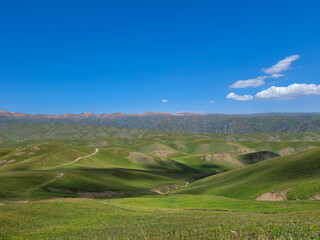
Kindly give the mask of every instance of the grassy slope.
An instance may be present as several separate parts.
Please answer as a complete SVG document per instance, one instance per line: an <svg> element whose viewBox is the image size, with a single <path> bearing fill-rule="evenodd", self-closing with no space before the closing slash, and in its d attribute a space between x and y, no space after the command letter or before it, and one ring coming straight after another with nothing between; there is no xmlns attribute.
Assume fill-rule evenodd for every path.
<svg viewBox="0 0 320 240"><path fill-rule="evenodd" d="M193 177L202 173L198 170L193 169L183 164L144 153L140 153L134 158L129 158L130 153L136 153L134 149L130 149L126 144L125 147L113 147L101 148L97 154L91 157L85 158L76 163L62 167L59 165L73 161L77 157L92 153L94 149L90 148L56 143L30 145L29 143L24 143L24 146L19 148L6 148L1 150L0 160L16 160L9 164L0 166L0 181L4 184L0 191L0 198L5 200L16 199L14 200L39 199L66 196L76 196L76 192L92 192L115 191L121 193L136 195L150 193L151 189L157 188L160 191L167 191L164 187L170 187L178 184L183 185ZM38 188L34 188L50 180L55 180ZM153 162L144 162L146 157ZM56 179L59 174L64 174L61 178ZM52 192L51 188L58 189Z"/></svg>
<svg viewBox="0 0 320 240"><path fill-rule="evenodd" d="M212 202L222 204L226 199L207 198L204 204L202 199L185 196L187 199L178 199L167 197L150 198L107 200L71 199L59 199L22 204L8 204L0 207L0 239L7 239L140 239L254 239L258 237L262 239L319 239L320 223L320 213L319 206L312 203L299 205L301 212L291 212L291 207L279 203L276 208L280 209L285 207L289 210L284 213L269 214L242 212L224 212L207 209L184 209L190 206L205 206ZM258 212L268 208L272 208L272 205L261 207L251 204L252 209ZM170 208L159 208L152 206L163 206L161 202L170 205ZM139 201L138 208L136 201ZM237 205L238 201L232 204ZM126 200L130 202L125 204Z"/></svg>
<svg viewBox="0 0 320 240"><path fill-rule="evenodd" d="M119 169L98 169L76 170L71 170L66 173L62 181L58 181L48 184L48 187L52 187L60 189L66 189L75 192L79 191L92 192L102 192L107 191L124 192L127 194L135 194L137 195L153 188L161 188L161 186L165 185L178 183L183 184L183 180L185 176L177 175L163 172L163 173L151 171L117 168Z"/></svg>
<svg viewBox="0 0 320 240"><path fill-rule="evenodd" d="M253 199L266 192L279 189L291 189L288 194L289 199L307 199L313 196L314 193L320 192L320 149L315 149L289 156L281 157L268 160L249 166L213 176L200 180L192 184L185 190L181 190L182 193L203 194L210 194L242 199Z"/></svg>
<svg viewBox="0 0 320 240"><path fill-rule="evenodd" d="M20 147L13 150L3 149L0 151L7 154L0 154L0 161L7 161L0 165L0 172L4 171L23 170L40 170L49 169L56 166L66 163L70 162L78 157L91 153L94 149L89 148L85 147L72 146L64 144L58 143L60 144L43 144L25 147ZM9 164L5 164L9 161L14 161Z"/></svg>
<svg viewBox="0 0 320 240"><path fill-rule="evenodd" d="M124 208L130 208L138 210L159 210L168 209L166 210L180 209L189 210L189 209L222 211L247 212L264 213L268 214L275 213L297 212L301 211L320 210L320 202L318 201L303 200L299 201L284 201L272 202L268 201L242 200L229 198L220 196L208 195L177 194L176 194L172 193L164 196L147 196L127 198L120 198L108 199L107 202L116 206Z"/></svg>
<svg viewBox="0 0 320 240"><path fill-rule="evenodd" d="M0 190L0 197L1 201L21 200L33 200L46 199L56 197L77 197L77 193L82 192L96 192L113 191L119 193L123 193L127 196L134 196L150 194L152 189L157 189L163 192L167 192L167 187L184 186L186 181L191 177L184 174L165 172L159 172L144 170L125 169L120 168L118 169L90 169L82 170L72 169L65 171L13 171L0 173L0 179L2 186ZM56 180L38 188L37 186L54 179ZM63 177L57 178L60 173L64 173Z"/></svg>
<svg viewBox="0 0 320 240"><path fill-rule="evenodd" d="M1 184L0 193L0 199L5 200L23 200L32 198L32 192L29 190L36 186L41 184L54 178L59 173L48 171L9 171L5 172L0 172L0 180ZM50 198L52 195L48 195L44 198Z"/></svg>

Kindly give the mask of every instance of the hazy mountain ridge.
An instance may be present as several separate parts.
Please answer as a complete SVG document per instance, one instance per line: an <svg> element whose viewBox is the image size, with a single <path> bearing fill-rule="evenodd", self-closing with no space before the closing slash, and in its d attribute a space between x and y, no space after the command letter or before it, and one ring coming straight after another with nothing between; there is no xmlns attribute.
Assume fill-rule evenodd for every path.
<svg viewBox="0 0 320 240"><path fill-rule="evenodd" d="M139 114L111 113L97 114L90 113L54 115L48 114L29 114L0 111L0 124L13 123L29 123L62 124L80 124L96 126L110 126L115 127L138 128L142 129L166 131L187 132L201 132L224 133L238 133L261 132L297 132L320 131L320 113L279 113L243 114L237 114L233 115L227 114L212 114L180 113L174 114L170 113L150 112Z"/></svg>
<svg viewBox="0 0 320 240"><path fill-rule="evenodd" d="M96 126L77 124L37 124L33 123L29 124L17 123L9 123L7 124L0 124L0 146L2 142L14 142L24 140L55 139L91 139L114 138L120 138L124 139L150 137L176 137L189 138L196 137L218 139L228 141L242 141L275 142L309 142L320 141L320 132L286 133L269 133L264 132L260 133L241 133L237 134L221 133L198 133L166 131L151 130L132 128L124 128L105 126Z"/></svg>

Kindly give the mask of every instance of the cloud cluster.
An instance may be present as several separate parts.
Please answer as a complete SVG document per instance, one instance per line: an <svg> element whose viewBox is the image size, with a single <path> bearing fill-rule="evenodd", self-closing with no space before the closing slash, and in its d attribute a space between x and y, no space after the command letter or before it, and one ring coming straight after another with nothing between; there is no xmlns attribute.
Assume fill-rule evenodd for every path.
<svg viewBox="0 0 320 240"><path fill-rule="evenodd" d="M294 99L298 97L313 95L320 95L320 85L312 84L307 84L303 83L301 84L295 83L285 87L281 87L273 86L265 90L258 92L254 97L251 95L238 95L234 93L230 93L225 97L228 99L232 99L240 101L244 101L256 99L269 100L277 100Z"/></svg>
<svg viewBox="0 0 320 240"><path fill-rule="evenodd" d="M163 100L161 100L161 102L166 103L169 101L165 99Z"/></svg>
<svg viewBox="0 0 320 240"><path fill-rule="evenodd" d="M266 69L262 69L262 71L266 74L271 74L269 75L259 76L255 78L251 79L244 80L240 80L234 83L229 87L232 88L241 88L254 87L258 87L264 84L265 84L265 79L270 78L277 78L282 77L285 75L280 73L290 68L291 63L296 60L299 59L299 55L293 55L288 57L287 57L271 67Z"/></svg>
<svg viewBox="0 0 320 240"><path fill-rule="evenodd" d="M285 87L281 87L273 86L265 90L259 92L254 95L256 96L248 95L238 95L233 92L229 93L226 97L228 99L232 99L240 101L246 101L256 99L273 100L294 99L298 97L312 95L320 95L320 85L312 84L299 83L295 83ZM245 80L240 80L231 85L230 88L238 88L257 87L262 85L265 83L265 79L270 78L277 78L285 76L281 72L289 69L292 62L300 58L300 55L292 55L280 61L271 67L262 70L266 75L260 76L256 78Z"/></svg>
<svg viewBox="0 0 320 240"><path fill-rule="evenodd" d="M256 99L266 99L275 100L292 99L303 96L312 95L320 95L320 85L312 84L299 84L295 83L285 87L279 87L273 86L267 89L257 93L255 96Z"/></svg>
<svg viewBox="0 0 320 240"><path fill-rule="evenodd" d="M232 99L240 101L245 101L252 100L253 98L253 96L251 95L238 95L232 92L233 93L229 93L226 97L228 99Z"/></svg>
<svg viewBox="0 0 320 240"><path fill-rule="evenodd" d="M271 67L270 68L262 69L263 72L267 74L274 74L282 72L289 69L292 62L300 58L300 56L298 55L294 55L287 57Z"/></svg>

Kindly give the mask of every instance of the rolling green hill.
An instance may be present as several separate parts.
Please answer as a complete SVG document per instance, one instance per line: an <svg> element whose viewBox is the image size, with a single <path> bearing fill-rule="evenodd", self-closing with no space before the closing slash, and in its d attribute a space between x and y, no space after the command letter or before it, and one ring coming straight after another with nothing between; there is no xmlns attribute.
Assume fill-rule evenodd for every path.
<svg viewBox="0 0 320 240"><path fill-rule="evenodd" d="M0 178L5 179L6 185L2 190L1 196L6 199L15 198L32 199L62 196L76 197L82 192L92 192L96 193L112 191L106 195L120 194L133 195L142 195L154 192L160 194L166 193L178 188L183 188L187 184L207 176L235 169L240 169L249 164L253 164L261 160L265 160L266 154L261 157L261 151L274 151L273 156L277 153L286 155L319 147L320 142L290 142L228 141L202 136L195 136L153 136L133 138L108 138L87 140L83 139L63 139L29 140L11 143L7 143L6 147L0 148ZM21 183L17 190L11 186ZM131 178L126 178L126 174L135 176Z"/></svg>
<svg viewBox="0 0 320 240"><path fill-rule="evenodd" d="M270 193L263 196L272 198L278 196L284 195L284 199L297 199L310 199L320 192L320 148L302 152L288 156L274 158L248 166L205 178L190 185L187 189L181 190L181 193L198 194L209 194L241 199L254 199L269 191ZM264 200L262 196L261 200Z"/></svg>
<svg viewBox="0 0 320 240"><path fill-rule="evenodd" d="M161 194L183 186L194 179L228 169L221 165L207 163L206 169L189 165L176 161L168 157L177 151L157 141L153 142L148 138L128 143L125 139L115 139L109 140L111 144L103 148L96 148L67 144L57 140L47 141L28 141L17 143L20 147L0 148L0 178L3 186L0 190L0 199L39 199L57 197L101 196L128 195ZM80 142L84 144L93 144L89 141ZM203 164L199 161L198 165Z"/></svg>
<svg viewBox="0 0 320 240"><path fill-rule="evenodd" d="M83 155L89 154L92 150L88 148L76 146L72 146L63 144L38 144L31 147L21 147L14 149L9 149L11 150L1 149L7 153L0 156L1 162L0 167L0 171L27 170L34 170L49 169L56 166L69 162Z"/></svg>

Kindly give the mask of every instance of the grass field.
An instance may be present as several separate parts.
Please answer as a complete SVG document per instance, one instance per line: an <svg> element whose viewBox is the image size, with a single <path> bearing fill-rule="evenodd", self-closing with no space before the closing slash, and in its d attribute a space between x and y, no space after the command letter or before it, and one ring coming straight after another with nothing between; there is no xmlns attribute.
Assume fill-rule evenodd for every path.
<svg viewBox="0 0 320 240"><path fill-rule="evenodd" d="M124 138L104 138L84 139L85 130L80 138L75 138L76 130L72 129L73 138L65 139L38 139L19 141L2 138L0 153L0 239L320 239L320 201L310 199L318 199L320 191L320 143L316 141L298 141L307 138L307 133L295 134L294 141L288 141L290 134L248 134L231 136L222 134L215 135L209 134L186 134L154 136L146 131L126 131L115 129L116 135L120 132L126 133ZM248 141L249 137L261 140ZM274 195L281 198L272 199Z"/></svg>
<svg viewBox="0 0 320 240"><path fill-rule="evenodd" d="M320 215L319 204L314 202L310 203L292 204L280 203L275 206L265 203L261 205L251 202L241 201L241 203L230 200L228 208L223 206L226 199L219 199L207 198L204 203L199 203L199 198L191 196L170 197L166 196L148 198L101 200L79 199L60 199L20 204L9 204L0 207L0 238L5 239L258 239L318 239L320 235ZM237 209L250 207L251 212L233 210L238 205ZM230 209L230 211L215 210L216 203L225 209ZM272 213L264 213L273 209Z"/></svg>

